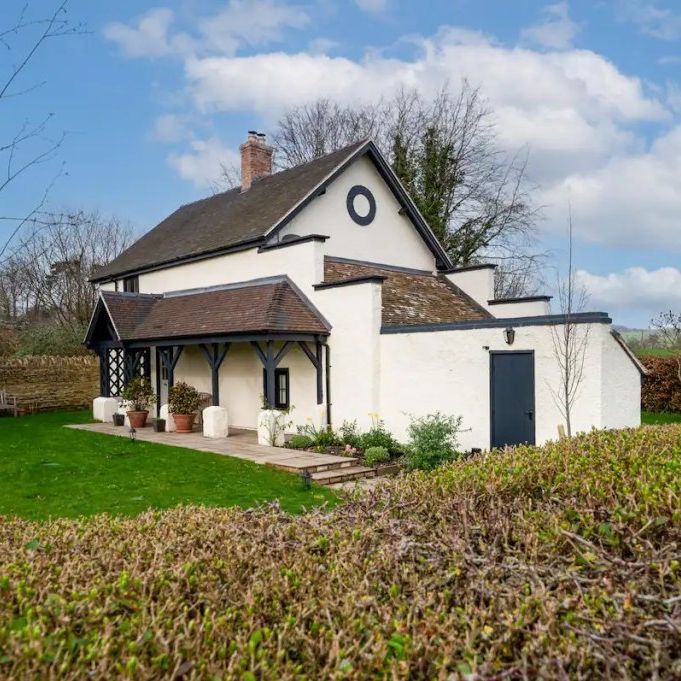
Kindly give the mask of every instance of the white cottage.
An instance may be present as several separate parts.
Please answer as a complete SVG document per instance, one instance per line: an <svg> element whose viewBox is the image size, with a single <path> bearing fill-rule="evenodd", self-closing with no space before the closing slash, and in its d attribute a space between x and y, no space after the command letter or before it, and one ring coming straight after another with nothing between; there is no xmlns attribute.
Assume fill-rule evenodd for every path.
<svg viewBox="0 0 681 681"><path fill-rule="evenodd" d="M101 395L116 396L132 375L148 375L163 405L172 381L183 380L212 395L213 404L226 408L231 426L255 430L263 402L278 408L291 407L294 425L311 421L336 426L349 419L366 428L377 414L398 438L404 438L410 417L436 412L463 416L462 446L469 449L554 439L563 420L553 396L560 387L559 367L553 349L552 332L566 320L549 312L549 297L496 300L493 291L493 265L455 268L373 142L360 142L298 167L272 174L272 151L261 134L251 133L242 147L242 186L179 208L95 275L100 294L85 343L101 355ZM588 334L584 378L572 413L574 431L639 425L641 368L601 312L574 314L573 319Z"/></svg>

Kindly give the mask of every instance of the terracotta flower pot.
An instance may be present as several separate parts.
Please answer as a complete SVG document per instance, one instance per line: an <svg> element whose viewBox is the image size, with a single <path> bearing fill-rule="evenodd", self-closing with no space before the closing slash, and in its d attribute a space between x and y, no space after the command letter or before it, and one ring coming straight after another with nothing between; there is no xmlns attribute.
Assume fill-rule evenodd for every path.
<svg viewBox="0 0 681 681"><path fill-rule="evenodd" d="M147 419L149 411L128 411L127 414L131 427L136 429L143 428L146 424Z"/></svg>
<svg viewBox="0 0 681 681"><path fill-rule="evenodd" d="M191 433L196 415L195 413L189 414L175 414L174 412L173 416L175 423L176 428L176 432L181 433Z"/></svg>

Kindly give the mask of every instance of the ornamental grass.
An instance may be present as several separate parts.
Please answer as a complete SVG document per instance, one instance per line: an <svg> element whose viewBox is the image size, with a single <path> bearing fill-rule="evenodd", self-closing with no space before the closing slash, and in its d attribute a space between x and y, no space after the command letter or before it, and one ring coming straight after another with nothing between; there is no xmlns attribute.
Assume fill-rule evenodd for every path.
<svg viewBox="0 0 681 681"><path fill-rule="evenodd" d="M41 523L5 518L0 527L0 676L7 678L110 678L364 679L368 678L491 679L681 678L681 425L616 432L599 432L539 448L522 447L451 464L429 474L415 473L352 496L336 509L292 517L273 506L252 510L183 507L122 520L103 515L80 521L63 520Z"/></svg>

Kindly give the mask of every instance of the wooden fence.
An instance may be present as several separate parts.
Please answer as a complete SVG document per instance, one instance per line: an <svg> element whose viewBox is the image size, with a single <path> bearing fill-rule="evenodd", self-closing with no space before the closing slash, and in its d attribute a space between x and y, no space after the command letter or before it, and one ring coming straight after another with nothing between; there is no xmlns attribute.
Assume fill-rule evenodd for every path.
<svg viewBox="0 0 681 681"><path fill-rule="evenodd" d="M97 358L88 356L76 357L41 357L33 356L22 358L0 358L0 387L17 396L20 409L24 412L70 409L89 407L93 398L99 394L99 366Z"/></svg>

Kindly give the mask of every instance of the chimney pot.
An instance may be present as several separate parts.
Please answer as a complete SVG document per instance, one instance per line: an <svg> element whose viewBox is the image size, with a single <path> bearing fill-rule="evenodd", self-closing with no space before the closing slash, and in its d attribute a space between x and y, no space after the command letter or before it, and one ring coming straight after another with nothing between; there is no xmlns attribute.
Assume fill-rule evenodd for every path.
<svg viewBox="0 0 681 681"><path fill-rule="evenodd" d="M266 143L266 134L251 130L248 134L247 140L240 146L241 160L241 191L247 191L255 180L266 176L272 174L272 168L273 148Z"/></svg>

